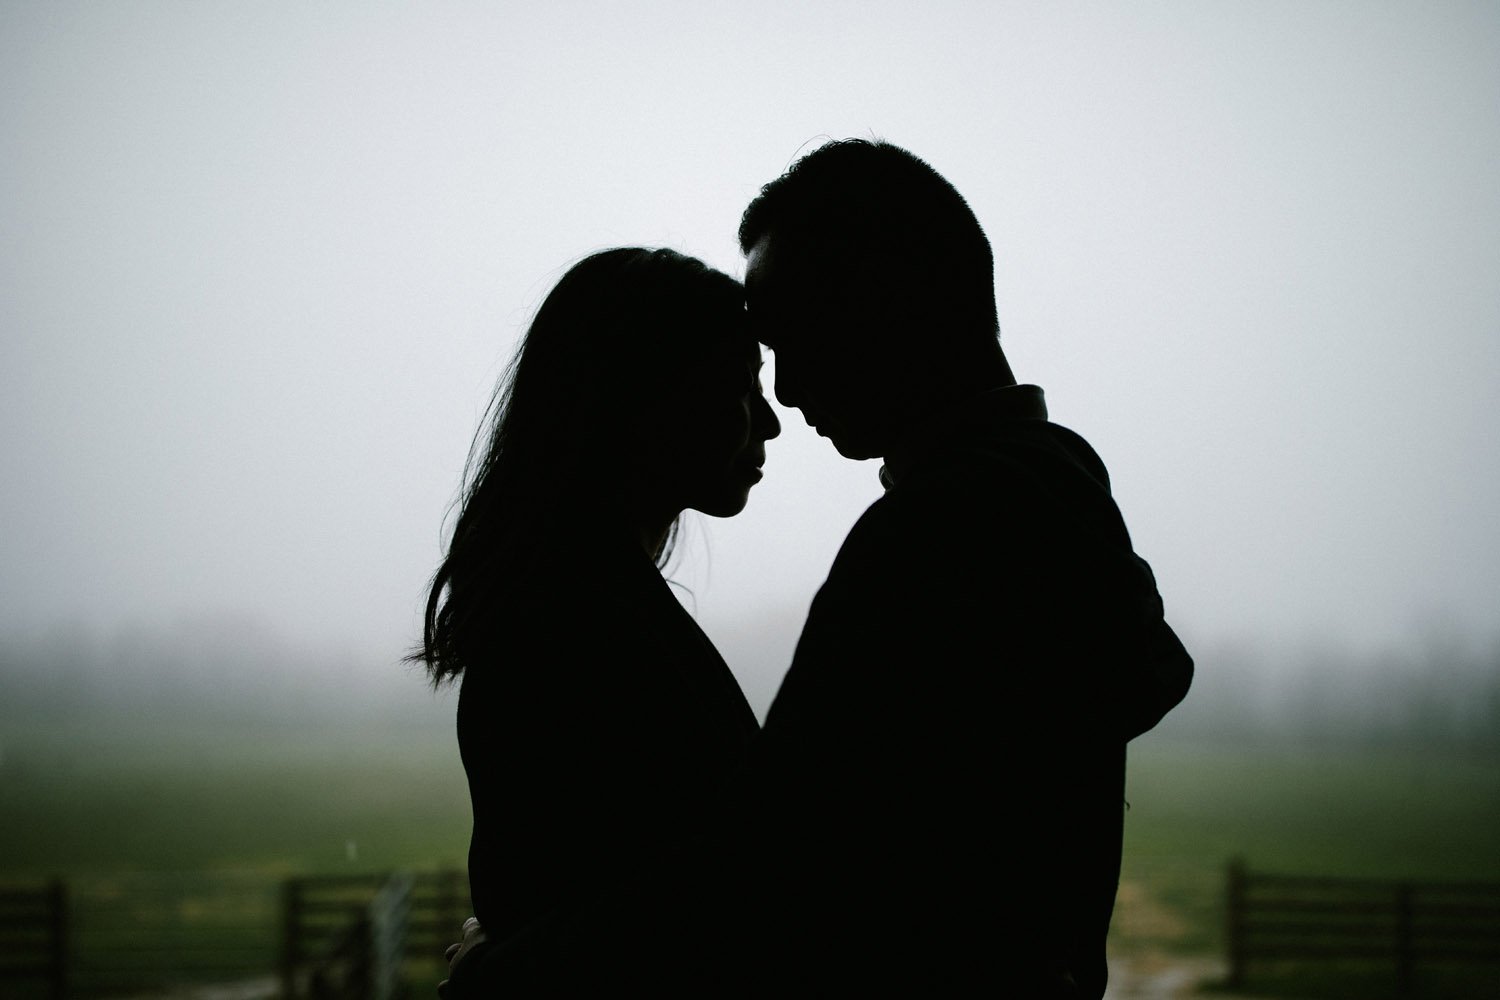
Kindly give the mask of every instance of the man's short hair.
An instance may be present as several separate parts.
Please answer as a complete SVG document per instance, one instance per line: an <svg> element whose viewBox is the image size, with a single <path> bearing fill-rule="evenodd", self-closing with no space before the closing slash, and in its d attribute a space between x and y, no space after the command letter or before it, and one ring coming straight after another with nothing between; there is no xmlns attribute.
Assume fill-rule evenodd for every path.
<svg viewBox="0 0 1500 1000"><path fill-rule="evenodd" d="M882 289L882 311L899 313L905 321L925 316L931 322L993 337L998 333L991 246L970 207L956 189L931 166L907 150L881 140L848 139L830 142L797 160L783 175L765 185L743 213L738 235L742 251L747 253L767 232L791 238L819 259L831 276L855 280L861 288Z"/></svg>

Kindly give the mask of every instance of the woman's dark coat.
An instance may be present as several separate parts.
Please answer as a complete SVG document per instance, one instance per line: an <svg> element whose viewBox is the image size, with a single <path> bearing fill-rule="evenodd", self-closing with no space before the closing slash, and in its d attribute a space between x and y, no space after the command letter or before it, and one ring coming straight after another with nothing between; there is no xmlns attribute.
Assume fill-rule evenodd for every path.
<svg viewBox="0 0 1500 1000"><path fill-rule="evenodd" d="M602 890L640 876L712 819L721 783L737 766L757 730L756 720L728 667L631 536L577 526L514 595L494 610L492 659L474 664L464 673L458 712L458 737L474 810L469 869L473 909L492 940L502 940L553 912L564 911Z"/></svg>

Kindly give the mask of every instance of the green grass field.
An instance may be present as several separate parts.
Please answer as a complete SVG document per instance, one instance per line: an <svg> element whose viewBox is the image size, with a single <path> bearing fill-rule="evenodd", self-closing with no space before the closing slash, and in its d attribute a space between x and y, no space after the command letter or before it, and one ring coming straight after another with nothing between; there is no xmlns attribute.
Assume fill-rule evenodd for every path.
<svg viewBox="0 0 1500 1000"><path fill-rule="evenodd" d="M1254 870L1357 877L1500 881L1500 769L1493 761L1449 758L1413 751L1368 752L1217 747L1144 738L1131 748L1122 886L1113 933L1119 948L1158 947L1185 953L1223 950L1223 895L1227 860L1240 857Z"/></svg>
<svg viewBox="0 0 1500 1000"><path fill-rule="evenodd" d="M200 730L147 737L104 733L4 732L0 777L0 883L62 875L96 906L93 918L78 907L79 937L118 943L145 923L152 907L174 909L171 936L204 944L217 936L274 956L275 887L284 875L461 866L466 853L469 818L466 788L451 732L438 728L377 732L344 727L337 732L303 733ZM1180 954L1213 953L1222 949L1222 890L1226 860L1241 856L1255 869L1302 873L1500 881L1500 770L1490 761L1447 759L1424 753L1272 750L1185 744L1146 737L1131 748L1123 880L1112 941L1116 951L1151 950Z"/></svg>
<svg viewBox="0 0 1500 1000"><path fill-rule="evenodd" d="M0 883L24 883L59 875L68 883L74 957L73 988L80 996L145 992L178 983L268 976L275 969L280 945L281 883L288 875L380 872L396 869L462 868L470 829L467 790L452 734L444 729L355 730L345 725L337 731L302 732L225 727L140 734L93 730L69 732L9 728L0 732ZM408 970L427 996L442 967L436 953L432 964Z"/></svg>
<svg viewBox="0 0 1500 1000"><path fill-rule="evenodd" d="M467 790L452 734L442 731L299 734L226 730L138 736L40 733L8 735L0 775L0 813L8 818L0 832L0 878L144 871L238 870L268 873L364 871L406 867L461 866L466 855L469 821Z"/></svg>

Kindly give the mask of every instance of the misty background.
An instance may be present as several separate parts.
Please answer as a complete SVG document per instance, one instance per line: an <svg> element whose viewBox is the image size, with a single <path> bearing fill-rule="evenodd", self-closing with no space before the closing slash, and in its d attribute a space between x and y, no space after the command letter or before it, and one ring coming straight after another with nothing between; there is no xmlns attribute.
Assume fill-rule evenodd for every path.
<svg viewBox="0 0 1500 1000"><path fill-rule="evenodd" d="M572 261L608 245L668 245L742 276L734 230L756 190L825 137L880 136L923 156L966 196L994 245L1002 340L1019 378L1045 387L1053 419L1087 437L1109 464L1118 503L1201 672L1188 704L1165 725L1189 732L1320 739L1335 731L1495 748L1500 701L1500 455L1492 440L1500 393L1500 9L1489 3L930 3L255 5L0 4L0 692L8 719L168 724L186 711L300 724L336 712L351 733L404 724L451 729L452 693L432 694L400 658L420 635L420 609L471 438L500 371L539 301ZM762 715L787 665L806 609L848 527L879 494L875 463L851 463L786 411L747 512L728 521L693 516L674 577Z"/></svg>

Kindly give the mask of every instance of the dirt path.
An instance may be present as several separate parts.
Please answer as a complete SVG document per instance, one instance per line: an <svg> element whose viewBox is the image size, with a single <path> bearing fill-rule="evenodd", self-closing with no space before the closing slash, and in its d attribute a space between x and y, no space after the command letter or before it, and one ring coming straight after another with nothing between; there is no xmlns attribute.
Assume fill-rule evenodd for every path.
<svg viewBox="0 0 1500 1000"><path fill-rule="evenodd" d="M263 976L250 979L225 983L188 986L160 991L117 996L112 1000L276 1000L281 994L279 978L273 976Z"/></svg>
<svg viewBox="0 0 1500 1000"><path fill-rule="evenodd" d="M1222 981L1225 974L1223 960L1209 957L1183 957L1158 954L1154 955L1110 956L1110 982L1104 1000L1174 1000L1207 996L1198 989L1203 983ZM1210 995L1216 1000L1255 1000L1247 995L1215 991Z"/></svg>

